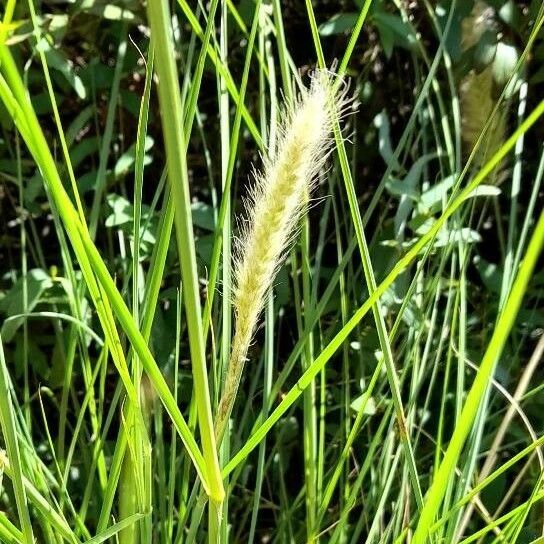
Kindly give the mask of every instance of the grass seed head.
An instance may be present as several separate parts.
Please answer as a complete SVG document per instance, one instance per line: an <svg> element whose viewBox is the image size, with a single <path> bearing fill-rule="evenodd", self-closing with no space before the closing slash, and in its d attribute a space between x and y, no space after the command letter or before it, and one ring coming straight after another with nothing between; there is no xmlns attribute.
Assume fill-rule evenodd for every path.
<svg viewBox="0 0 544 544"><path fill-rule="evenodd" d="M233 301L236 320L231 356L225 386L218 413L218 435L220 436L234 402L248 348L256 328L265 298L290 242L293 238L319 171L323 167L331 147L333 123L342 115L347 103L345 86L327 71L316 71L312 77L310 87L302 90L298 98L283 111L278 129L279 138L276 146L264 160L263 172L254 174L255 182L248 201L246 219L235 249L235 287Z"/></svg>

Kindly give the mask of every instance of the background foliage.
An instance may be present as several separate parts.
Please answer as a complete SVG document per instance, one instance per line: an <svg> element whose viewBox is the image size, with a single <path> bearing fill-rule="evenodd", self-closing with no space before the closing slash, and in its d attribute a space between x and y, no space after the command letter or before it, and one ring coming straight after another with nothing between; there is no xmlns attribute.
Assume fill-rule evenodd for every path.
<svg viewBox="0 0 544 544"><path fill-rule="evenodd" d="M242 542L401 542L415 530L421 505L459 420L467 393L512 294L513 282L542 207L544 125L539 121L526 135L522 123L544 96L544 47L542 2L493 0L486 4L464 0L438 2L255 0L220 3L213 24L206 27L211 6L181 1L172 6L176 61L180 76L184 121L190 123L191 100L196 97L194 121L189 127L186 154L200 291L210 332L206 345L213 408L217 403L229 349L230 309L228 274L221 268L211 308L205 306L225 183L231 167L232 181L225 230L235 238L253 168L267 148L279 100L291 97L296 73L304 82L321 57L327 66L341 63L362 13L370 8L345 68L355 102L344 123L345 148L336 147L320 180L308 218L275 283L265 318L252 346L227 445L220 454L223 467L329 343L419 239L428 234L456 197L520 126L513 146L412 263L408 262L383 295L375 313L363 317L298 402L293 402L254 452L245 454L227 481L228 501L221 528L223 541ZM36 542L83 542L102 532L102 541L141 542L162 542L203 541L207 528L191 463L147 377L142 382L153 475L146 496L152 509L123 507L122 476L109 512L104 510L108 476L119 441L125 393L98 316L73 253L41 172L4 103L0 107L0 293L1 337L22 468L4 462L0 536L8 541L21 527L13 469L24 474ZM93 239L132 314L142 323L153 258L167 215L166 159L156 87L150 84L149 28L144 4L132 2L83 1L18 3L5 37L66 189L76 203L42 63L45 58L84 215ZM542 537L542 425L543 277L540 258L501 354L495 362L461 455L449 477L429 542L540 542ZM196 421L193 379L175 243L166 246L157 307L152 314L149 347L192 430ZM487 462L489 472L506 466L461 508L454 508L480 480ZM511 469L504 464L528 445L530 453ZM116 525L128 511L137 536ZM43 513L35 492L63 519ZM131 353L131 340L121 333L122 352Z"/></svg>

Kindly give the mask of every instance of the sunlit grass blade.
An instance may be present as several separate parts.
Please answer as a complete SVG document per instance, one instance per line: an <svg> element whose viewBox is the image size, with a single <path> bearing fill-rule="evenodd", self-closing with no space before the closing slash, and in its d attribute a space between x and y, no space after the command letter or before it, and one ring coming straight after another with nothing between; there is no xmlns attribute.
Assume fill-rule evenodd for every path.
<svg viewBox="0 0 544 544"><path fill-rule="evenodd" d="M513 325L536 263L544 244L544 212L540 217L528 246L526 254L518 272L510 295L501 313L487 350L484 355L477 374L465 401L459 420L437 473L434 477L432 485L428 492L414 535L413 540L416 544L423 544L428 537L430 527L442 500L445 490L445 483L450 477L471 427L489 378L500 355Z"/></svg>
<svg viewBox="0 0 544 544"><path fill-rule="evenodd" d="M184 294L183 298L186 311L200 429L205 463L206 482L209 486L210 498L220 503L225 495L220 474L213 427L209 387L208 383L196 262L186 158L181 150L185 149L180 93L176 67L172 54L173 46L169 5L161 0L154 0L148 4L148 14L156 48L156 62L155 67L160 79L158 88L168 165L168 174L175 204L174 219Z"/></svg>
<svg viewBox="0 0 544 544"><path fill-rule="evenodd" d="M24 544L32 544L34 540L33 530L28 507L26 492L23 483L23 468L21 462L20 453L17 436L17 432L11 399L11 394L8 385L8 379L9 373L5 360L2 340L0 335L0 419L2 434L6 445L8 458L11 459L12 474L12 478L19 517L22 526L23 540Z"/></svg>

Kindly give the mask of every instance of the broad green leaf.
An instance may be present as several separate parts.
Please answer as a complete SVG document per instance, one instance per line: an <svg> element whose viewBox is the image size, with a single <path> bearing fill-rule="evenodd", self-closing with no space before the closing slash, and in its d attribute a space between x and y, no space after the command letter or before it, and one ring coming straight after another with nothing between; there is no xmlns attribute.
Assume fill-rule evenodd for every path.
<svg viewBox="0 0 544 544"><path fill-rule="evenodd" d="M322 36L328 36L340 34L352 29L357 21L358 15L357 13L339 13L330 18L328 21L319 26L319 34Z"/></svg>
<svg viewBox="0 0 544 544"><path fill-rule="evenodd" d="M372 14L372 21L376 26L380 35L385 54L390 58L394 45L399 46L415 52L417 42L416 37L410 26L402 20L400 16L380 10Z"/></svg>
<svg viewBox="0 0 544 544"><path fill-rule="evenodd" d="M61 73L72 87L75 91L80 99L85 99L87 95L87 91L72 62L65 57L64 54L57 49L53 48L43 37L36 46L36 49L45 53L48 65Z"/></svg>
<svg viewBox="0 0 544 544"><path fill-rule="evenodd" d="M122 154L117 161L113 170L114 176L116 179L129 173L134 169L136 144L132 144L129 149ZM145 144L144 147L145 151L149 151L153 147L154 141L152 137L146 136ZM152 163L152 156L145 154L143 164L146 165Z"/></svg>
<svg viewBox="0 0 544 544"><path fill-rule="evenodd" d="M364 403L364 407L363 414L371 416L376 414L376 402L373 397L369 397L365 404ZM363 403L365 399L365 395L363 394L353 400L350 405L351 410L356 414L363 408Z"/></svg>
<svg viewBox="0 0 544 544"><path fill-rule="evenodd" d="M192 220L195 226L211 232L214 231L216 226L215 221L214 212L213 208L209 205L199 201L191 203Z"/></svg>
<svg viewBox="0 0 544 544"><path fill-rule="evenodd" d="M395 171L399 171L401 168L398 162L395 158L392 149L390 134L390 127L389 118L386 111L384 110L374 118L374 124L377 129L378 127L379 145L379 150L382 157L390 168Z"/></svg>
<svg viewBox="0 0 544 544"><path fill-rule="evenodd" d="M448 193L455 181L455 176L452 175L439 182L432 186L428 190L421 194L420 203L422 209L426 210L430 210L439 205L443 202L447 201Z"/></svg>
<svg viewBox="0 0 544 544"><path fill-rule="evenodd" d="M29 312L39 303L41 298L45 291L53 285L51 278L47 272L41 269L33 269L28 272L26 281L27 297L26 311ZM0 300L0 309L7 317L25 313L24 300L24 278L19 278L4 298ZM19 327L23 322L25 318L18 318L7 322L3 324L1 332L3 339L7 342L11 340Z"/></svg>

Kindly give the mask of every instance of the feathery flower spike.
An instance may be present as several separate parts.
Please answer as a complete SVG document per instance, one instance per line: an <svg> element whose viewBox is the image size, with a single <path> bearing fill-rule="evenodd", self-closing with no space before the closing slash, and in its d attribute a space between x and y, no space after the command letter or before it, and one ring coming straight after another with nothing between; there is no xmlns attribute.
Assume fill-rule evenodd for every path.
<svg viewBox="0 0 544 544"><path fill-rule="evenodd" d="M247 353L268 291L288 246L295 234L301 215L306 208L308 197L319 171L323 166L331 148L333 123L341 116L347 104L345 86L329 72L319 70L312 76L310 88L302 90L298 99L284 110L278 129L279 138L276 147L264 161L264 172L255 174L255 186L252 190L247 208L247 220L235 251L235 286L233 303L235 314L235 329L228 370L216 420L216 435L220 443L235 400Z"/></svg>

